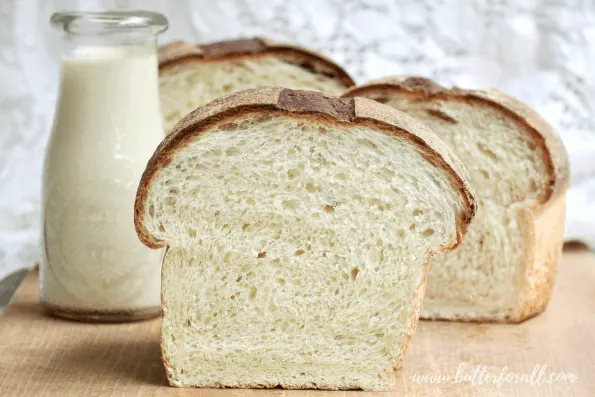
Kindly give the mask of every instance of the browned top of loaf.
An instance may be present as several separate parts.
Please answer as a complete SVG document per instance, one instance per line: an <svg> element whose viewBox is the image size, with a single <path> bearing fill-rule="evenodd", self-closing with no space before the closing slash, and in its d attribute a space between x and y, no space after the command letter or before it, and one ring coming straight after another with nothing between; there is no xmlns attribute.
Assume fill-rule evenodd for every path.
<svg viewBox="0 0 595 397"><path fill-rule="evenodd" d="M189 62L203 62L229 60L243 58L257 58L263 56L272 55L284 61L301 67L310 71L331 77L342 83L346 88L355 84L352 78L338 65L330 59L314 51L301 47L289 44L280 43L264 38L256 37L253 38L219 42L201 45L194 45L181 41L173 42L159 48L159 66L161 74L174 66Z"/></svg>
<svg viewBox="0 0 595 397"><path fill-rule="evenodd" d="M321 121L338 125L362 125L404 136L424 154L429 161L445 169L451 177L453 184L460 192L464 201L464 208L457 216L457 241L452 242L452 247L456 246L460 241L476 211L476 203L469 175L459 159L455 157L442 141L438 139L429 129L408 115L374 101L363 98L333 98L317 92L284 89L277 87L264 87L239 92L226 97L217 99L197 109L182 120L157 148L144 171L137 193L135 205L135 225L138 236L145 245L154 248L161 248L165 243L155 238L144 226L145 205L150 185L157 171L168 165L176 153L183 150L187 142L198 135L205 133L214 125L253 113L283 114L297 119Z"/></svg>
<svg viewBox="0 0 595 397"><path fill-rule="evenodd" d="M352 97L373 95L377 100L384 102L390 99L390 94L398 91L406 93L416 100L448 99L470 101L494 108L505 116L517 121L532 137L537 144L544 148L548 156L545 160L548 168L547 183L548 188L545 197L540 197L540 204L545 203L563 193L569 185L570 177L568 156L559 136L552 128L540 115L527 105L512 97L493 89L485 90L467 90L455 87L449 89L441 86L429 79L415 76L395 76L376 80L350 88L344 93L342 97Z"/></svg>

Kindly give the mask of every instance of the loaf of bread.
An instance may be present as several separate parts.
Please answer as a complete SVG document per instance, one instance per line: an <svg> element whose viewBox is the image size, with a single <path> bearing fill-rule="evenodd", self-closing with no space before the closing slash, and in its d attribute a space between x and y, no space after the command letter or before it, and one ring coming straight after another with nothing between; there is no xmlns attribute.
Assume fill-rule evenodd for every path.
<svg viewBox="0 0 595 397"><path fill-rule="evenodd" d="M210 102L184 118L156 150L140 182L135 207L136 231L144 244L153 248L167 247L162 270L162 354L170 384L177 386L216 387L264 387L389 390L418 321L429 258L436 253L454 248L461 240L476 209L466 170L432 132L412 118L389 107L364 98L332 98L316 92L260 87Z"/></svg>
<svg viewBox="0 0 595 397"><path fill-rule="evenodd" d="M294 89L316 90L333 95L339 95L354 83L350 76L339 66L325 57L310 50L292 45L279 43L263 38L248 39L220 42L197 46L182 42L175 42L160 48L159 55L161 105L166 133L170 132L175 124L197 107L219 97L242 90L264 86L277 86Z"/></svg>
<svg viewBox="0 0 595 397"><path fill-rule="evenodd" d="M519 322L536 315L544 310L550 298L562 249L565 207L565 191L569 182L569 167L567 155L558 136L538 114L517 100L494 90L482 91L443 88L426 79L417 77L397 77L375 81L348 90L344 97L367 97L407 113L421 121L439 136L463 162L469 171L478 196L478 212L463 243L456 250L433 257L421 318L472 321Z"/></svg>

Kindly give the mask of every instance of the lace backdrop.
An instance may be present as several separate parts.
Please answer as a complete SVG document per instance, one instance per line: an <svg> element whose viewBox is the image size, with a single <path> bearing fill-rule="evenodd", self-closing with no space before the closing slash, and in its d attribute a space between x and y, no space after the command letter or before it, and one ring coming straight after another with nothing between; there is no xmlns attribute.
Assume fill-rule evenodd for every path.
<svg viewBox="0 0 595 397"><path fill-rule="evenodd" d="M310 0L296 1L274 0L146 0L142 1L126 0L1 0L0 6L0 186L0 277L17 268L29 266L37 262L40 220L39 207L41 166L55 106L58 71L58 35L49 28L48 18L56 10L93 10L109 8L147 9L161 12L168 16L171 27L162 37L162 42L175 39L203 42L243 36L265 35L278 40L293 41L322 51L344 65L358 82L391 74L415 74L428 76L444 84L472 88L494 87L518 97L533 106L559 131L570 154L573 185L568 194L567 239L583 240L595 248L595 82L595 3L581 0L527 0Z"/></svg>

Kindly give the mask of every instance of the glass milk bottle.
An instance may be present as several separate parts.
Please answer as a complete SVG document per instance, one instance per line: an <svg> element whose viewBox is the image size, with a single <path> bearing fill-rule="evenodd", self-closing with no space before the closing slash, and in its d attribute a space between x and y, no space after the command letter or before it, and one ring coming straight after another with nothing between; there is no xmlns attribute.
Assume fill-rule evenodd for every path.
<svg viewBox="0 0 595 397"><path fill-rule="evenodd" d="M51 18L52 25L63 32L60 91L53 128L47 150L44 168L42 203L43 208L42 261L40 268L40 300L50 313L65 318L89 321L129 321L160 315L160 267L163 253L144 247L137 238L133 222L133 212L136 189L147 162L164 135L159 105L156 35L167 29L167 20L160 14L138 11L126 12L76 13L56 13Z"/></svg>

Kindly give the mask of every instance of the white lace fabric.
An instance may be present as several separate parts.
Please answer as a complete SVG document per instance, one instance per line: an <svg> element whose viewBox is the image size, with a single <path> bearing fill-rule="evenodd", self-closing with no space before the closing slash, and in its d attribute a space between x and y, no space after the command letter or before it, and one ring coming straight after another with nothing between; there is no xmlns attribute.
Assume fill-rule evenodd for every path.
<svg viewBox="0 0 595 397"><path fill-rule="evenodd" d="M566 239L583 241L595 248L595 69L595 3L582 0L533 0L525 1L501 0L308 0L297 2L281 0L182 0L171 1L102 0L1 0L0 9L0 193L0 278L16 268L32 266L37 260L40 223L39 209L41 168L54 111L59 70L58 59L58 34L51 31L48 21L53 11L69 9L89 10L121 8L154 10L168 15L171 27L161 40L183 39L192 42L204 42L261 35L284 41L293 41L322 51L343 65L358 82L387 75L408 74L428 76L445 85L455 85L465 88L497 88L528 103L544 116L560 134L570 155L572 183L567 196Z"/></svg>

